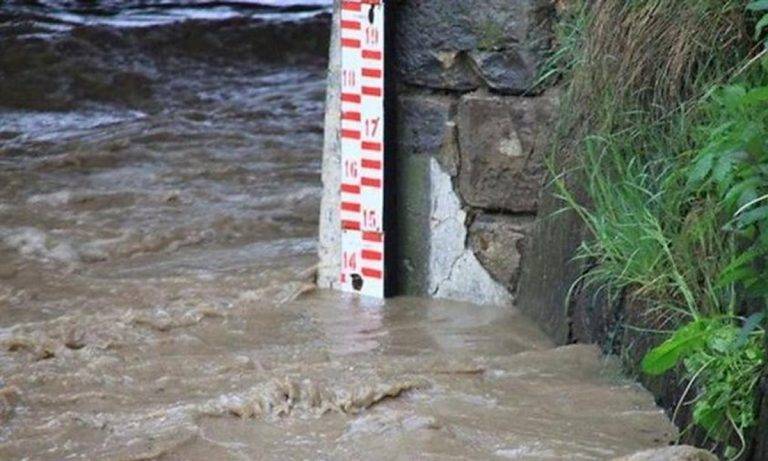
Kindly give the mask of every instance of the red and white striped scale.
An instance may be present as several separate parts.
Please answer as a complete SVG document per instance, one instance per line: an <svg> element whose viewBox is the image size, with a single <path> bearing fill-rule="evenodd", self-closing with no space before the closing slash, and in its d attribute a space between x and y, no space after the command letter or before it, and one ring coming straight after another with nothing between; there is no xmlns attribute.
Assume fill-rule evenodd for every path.
<svg viewBox="0 0 768 461"><path fill-rule="evenodd" d="M341 4L340 32L341 40L341 180L340 203L341 229L341 265L340 282L342 290L380 298L384 298L384 159L384 6L381 0L343 0Z"/></svg>

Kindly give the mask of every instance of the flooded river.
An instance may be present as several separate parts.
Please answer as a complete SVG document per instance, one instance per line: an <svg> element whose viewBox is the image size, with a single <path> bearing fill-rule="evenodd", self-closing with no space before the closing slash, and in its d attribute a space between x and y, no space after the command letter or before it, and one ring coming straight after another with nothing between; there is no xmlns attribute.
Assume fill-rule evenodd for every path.
<svg viewBox="0 0 768 461"><path fill-rule="evenodd" d="M381 303L314 290L327 35L329 19L322 6L271 9L248 2L211 2L193 7L183 2L50 2L0 2L0 460L454 459L601 460L668 443L677 433L646 392L620 375L618 365L587 345L557 348L513 309L404 298Z"/></svg>

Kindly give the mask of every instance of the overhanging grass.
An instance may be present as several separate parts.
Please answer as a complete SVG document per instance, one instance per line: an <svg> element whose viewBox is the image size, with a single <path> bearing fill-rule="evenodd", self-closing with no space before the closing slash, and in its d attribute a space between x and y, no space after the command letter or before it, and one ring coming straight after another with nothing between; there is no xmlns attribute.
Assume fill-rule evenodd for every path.
<svg viewBox="0 0 768 461"><path fill-rule="evenodd" d="M725 115L713 99L722 85L737 79L748 82L755 74L762 85L768 83L767 73L751 72L757 49L748 32L754 22L744 11L748 1L686 0L598 0L573 3L558 29L560 48L552 54L541 81L552 81L561 74L567 82L554 157L555 187L567 208L579 214L591 234L576 254L590 269L578 282L582 287L604 289L615 295L628 292L645 300L652 327L695 332L695 336L676 334L661 348L675 354L650 356L648 370L664 370L685 360L684 374L693 382L687 390L695 393L693 418L711 437L722 442L729 457L739 457L741 450L733 447L755 421L755 379L744 377L763 367L763 331L753 315L748 322L739 317L748 311L743 285L722 275L730 268L753 270L745 261L745 234L727 229L735 211L713 183L693 188L691 179L707 145L712 145L711 133L735 131L727 126L734 114ZM749 110L740 112L740 123L749 124ZM740 158L730 151L721 153L723 158ZM744 206L753 207L760 197L755 197ZM660 368L659 356L666 360Z"/></svg>
<svg viewBox="0 0 768 461"><path fill-rule="evenodd" d="M563 200L582 217L595 238L582 245L578 257L595 263L595 269L586 274L584 283L607 286L616 292L631 288L668 314L695 317L727 312L734 302L715 289L715 278L731 261L735 244L723 236L720 221L722 210L716 198L689 194L684 171L697 146L696 130L703 116L700 103L714 86L727 81L742 64L752 48L744 15L745 1L688 0L680 1L655 0L574 2L558 29L561 47L553 53L545 77L564 72L568 83L558 130L556 187Z"/></svg>

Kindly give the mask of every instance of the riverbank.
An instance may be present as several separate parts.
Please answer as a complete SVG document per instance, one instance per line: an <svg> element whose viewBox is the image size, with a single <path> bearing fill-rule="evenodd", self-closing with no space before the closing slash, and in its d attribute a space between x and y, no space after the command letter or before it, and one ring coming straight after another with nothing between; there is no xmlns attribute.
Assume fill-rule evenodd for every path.
<svg viewBox="0 0 768 461"><path fill-rule="evenodd" d="M253 17L160 21L137 28L100 20L90 24L50 15L44 28L38 19L2 25L0 125L0 459L170 460L410 457L416 452L436 458L606 459L669 443L676 432L645 390L622 377L617 364L589 346L557 348L514 308L406 298L380 303L314 290L327 39L329 16L272 22Z"/></svg>

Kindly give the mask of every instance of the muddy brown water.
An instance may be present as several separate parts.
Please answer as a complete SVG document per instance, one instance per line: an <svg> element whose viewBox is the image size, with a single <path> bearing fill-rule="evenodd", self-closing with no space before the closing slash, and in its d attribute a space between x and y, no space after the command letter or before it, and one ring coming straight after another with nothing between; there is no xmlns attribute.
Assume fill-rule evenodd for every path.
<svg viewBox="0 0 768 461"><path fill-rule="evenodd" d="M589 346L556 347L512 307L484 307L401 297L384 303L313 290L325 71L322 62L220 62L206 58L172 63L126 47L114 63L104 51L94 68L65 67L93 78L114 78L114 69L127 66L144 77L74 101L63 89L92 84L80 77L58 82L64 86L35 100L8 97L0 115L0 460L456 459L601 460L668 443L677 433L647 392L622 376L616 363ZM93 50L107 29L58 33L41 38L34 26L30 38L17 39L22 50L0 49L0 56L30 56L27 66L45 65L31 50L54 52L60 48ZM23 71L14 74L22 80L3 83L38 94ZM234 22L238 34L261 23ZM56 110L40 110L55 101Z"/></svg>

